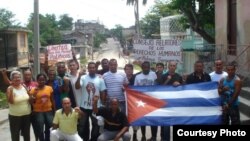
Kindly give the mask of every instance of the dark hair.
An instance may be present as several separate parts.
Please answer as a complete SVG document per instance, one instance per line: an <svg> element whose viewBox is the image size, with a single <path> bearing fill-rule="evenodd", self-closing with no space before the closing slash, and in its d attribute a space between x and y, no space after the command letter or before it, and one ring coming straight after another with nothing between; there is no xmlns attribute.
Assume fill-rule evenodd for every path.
<svg viewBox="0 0 250 141"><path fill-rule="evenodd" d="M203 62L204 61L198 60L195 62L195 65L199 63L202 63L200 64L204 65Z"/></svg>
<svg viewBox="0 0 250 141"><path fill-rule="evenodd" d="M229 62L226 66L231 66L235 68L236 68L237 64L235 61L231 61L233 62Z"/></svg>
<svg viewBox="0 0 250 141"><path fill-rule="evenodd" d="M36 79L37 81L39 77L40 78L42 75L44 77L47 82L47 78L45 74L41 73L37 75Z"/></svg>
<svg viewBox="0 0 250 141"><path fill-rule="evenodd" d="M148 65L150 66L150 62L148 61L144 61L141 65L141 66Z"/></svg>
<svg viewBox="0 0 250 141"><path fill-rule="evenodd" d="M70 59L68 62L68 67L70 64L71 63L75 62L77 65L77 71L79 68L79 62L75 59Z"/></svg>
<svg viewBox="0 0 250 141"><path fill-rule="evenodd" d="M93 65L97 65L96 64L95 62L89 62L88 65L89 66L93 64Z"/></svg>
<svg viewBox="0 0 250 141"><path fill-rule="evenodd" d="M126 67L132 68L133 70L133 65L131 64L126 64L124 68L124 71Z"/></svg>
<svg viewBox="0 0 250 141"><path fill-rule="evenodd" d="M101 63L105 61L110 61L106 58L103 58L101 61Z"/></svg>
<svg viewBox="0 0 250 141"><path fill-rule="evenodd" d="M164 67L164 64L160 62L156 64L156 66L160 66Z"/></svg>

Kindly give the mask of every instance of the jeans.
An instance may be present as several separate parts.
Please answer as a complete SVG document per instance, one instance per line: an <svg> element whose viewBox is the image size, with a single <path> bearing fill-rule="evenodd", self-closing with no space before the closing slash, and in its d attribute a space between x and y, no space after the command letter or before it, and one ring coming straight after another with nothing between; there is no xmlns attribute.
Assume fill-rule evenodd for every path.
<svg viewBox="0 0 250 141"><path fill-rule="evenodd" d="M222 120L223 120L223 124L228 125L230 124L230 118L231 120L231 124L234 125L240 125L240 117L239 110L238 106L231 106L230 108L225 111L223 111Z"/></svg>
<svg viewBox="0 0 250 141"><path fill-rule="evenodd" d="M89 125L89 118L91 118L92 123L91 140L92 141L96 141L98 136L99 136L99 126L98 126L96 117L93 116L92 112L93 111L89 109L85 109L81 107L81 109L84 113L84 114L79 121L78 128L78 132L81 138L85 141L89 141L90 126Z"/></svg>
<svg viewBox="0 0 250 141"><path fill-rule="evenodd" d="M12 141L19 141L20 135L20 131L22 132L23 138L24 141L30 141L30 115L19 116L15 116L9 115L9 121L11 136Z"/></svg>
<svg viewBox="0 0 250 141"><path fill-rule="evenodd" d="M170 141L170 126L165 126L162 128L160 129L164 129L160 132L162 132L162 141Z"/></svg>
<svg viewBox="0 0 250 141"><path fill-rule="evenodd" d="M33 112L33 113L35 120L35 128L37 128L33 130L37 131L37 136L38 134L39 141L50 141L50 130L48 130L52 127L53 117L54 115L52 111L48 111L50 112ZM45 132L44 129L44 124L45 126Z"/></svg>

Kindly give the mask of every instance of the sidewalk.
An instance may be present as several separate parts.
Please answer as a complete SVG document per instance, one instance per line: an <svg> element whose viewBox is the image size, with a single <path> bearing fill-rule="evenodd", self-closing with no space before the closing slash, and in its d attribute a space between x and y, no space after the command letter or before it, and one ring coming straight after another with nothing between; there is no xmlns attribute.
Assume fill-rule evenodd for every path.
<svg viewBox="0 0 250 141"><path fill-rule="evenodd" d="M0 125L7 121L8 121L8 117L9 109L8 108L6 109L0 109Z"/></svg>

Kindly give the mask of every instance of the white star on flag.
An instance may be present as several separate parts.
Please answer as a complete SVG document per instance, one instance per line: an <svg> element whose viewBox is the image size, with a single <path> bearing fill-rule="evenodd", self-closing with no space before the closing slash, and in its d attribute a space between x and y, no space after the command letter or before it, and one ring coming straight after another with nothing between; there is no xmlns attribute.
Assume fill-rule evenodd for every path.
<svg viewBox="0 0 250 141"><path fill-rule="evenodd" d="M141 101L136 101L137 105L137 107L144 107L146 103L144 103L144 102L140 100Z"/></svg>

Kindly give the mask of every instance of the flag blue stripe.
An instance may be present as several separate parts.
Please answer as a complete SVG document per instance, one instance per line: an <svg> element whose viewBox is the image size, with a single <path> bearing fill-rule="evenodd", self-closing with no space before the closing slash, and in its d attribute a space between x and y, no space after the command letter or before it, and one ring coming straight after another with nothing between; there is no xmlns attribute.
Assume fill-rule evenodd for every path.
<svg viewBox="0 0 250 141"><path fill-rule="evenodd" d="M215 89L219 88L218 87L218 83L216 82L206 82L202 83L192 84L177 86L179 87L169 86L163 86L159 85L155 86L130 86L130 88L141 92L146 92L163 91L177 91L190 90L194 90L205 91Z"/></svg>
<svg viewBox="0 0 250 141"><path fill-rule="evenodd" d="M207 99L201 98L182 98L178 99L161 99L164 100L167 104L163 107L167 108L174 107L195 107L200 106L204 107L219 106L221 105L221 100L218 98Z"/></svg>
<svg viewBox="0 0 250 141"><path fill-rule="evenodd" d="M217 125L222 124L222 116L220 115L215 115L213 116L204 116L186 117L188 116L182 117L173 117L175 116L169 117L163 117L157 116L159 117L145 116L143 117L138 120L131 123L132 126L149 126L147 125L154 126L162 126L179 125Z"/></svg>

